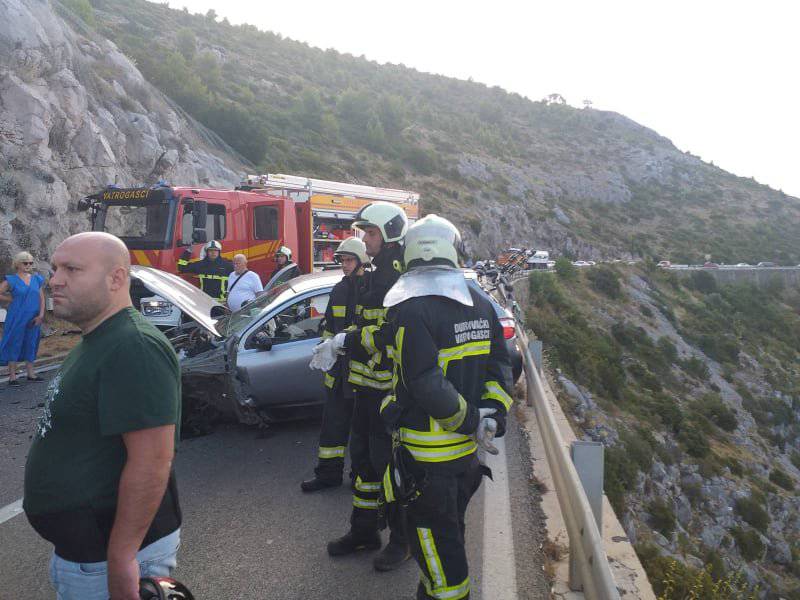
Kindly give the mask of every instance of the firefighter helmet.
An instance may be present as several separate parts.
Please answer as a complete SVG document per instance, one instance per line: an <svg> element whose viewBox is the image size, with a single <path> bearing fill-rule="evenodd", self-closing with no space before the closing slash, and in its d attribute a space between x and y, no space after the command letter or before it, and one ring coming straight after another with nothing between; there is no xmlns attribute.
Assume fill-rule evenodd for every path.
<svg viewBox="0 0 800 600"><path fill-rule="evenodd" d="M208 242L204 248L206 251L210 250L214 250L221 251L222 249L221 243L215 240L212 240Z"/></svg>
<svg viewBox="0 0 800 600"><path fill-rule="evenodd" d="M276 252L275 256L277 259L277 256L281 255L285 256L290 262L292 258L292 253L291 249L285 246L281 246Z"/></svg>
<svg viewBox="0 0 800 600"><path fill-rule="evenodd" d="M405 244L404 259L408 269L421 266L432 265L445 265L459 268L459 257L463 255L463 246L459 230L450 221L431 213L410 227L405 238Z"/></svg>
<svg viewBox="0 0 800 600"><path fill-rule="evenodd" d="M366 251L366 245L361 239L354 237L350 237L341 242L334 254L334 259L338 262L340 262L342 255L351 255L358 259L361 265L368 263L370 259Z"/></svg>
<svg viewBox="0 0 800 600"><path fill-rule="evenodd" d="M193 596L186 586L172 578L164 577L146 577L140 579L140 589L139 596L141 600L194 600Z"/></svg>
<svg viewBox="0 0 800 600"><path fill-rule="evenodd" d="M362 229L367 226L377 227L381 232L384 242L397 242L403 239L408 229L408 219L405 212L400 206L388 202L376 201L365 206L358 212L353 223L353 227Z"/></svg>

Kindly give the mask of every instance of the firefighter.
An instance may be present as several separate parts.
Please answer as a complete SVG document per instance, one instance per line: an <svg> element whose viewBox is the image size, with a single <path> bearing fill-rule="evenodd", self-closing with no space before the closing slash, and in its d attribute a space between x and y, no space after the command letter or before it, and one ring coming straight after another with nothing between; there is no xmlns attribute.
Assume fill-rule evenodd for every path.
<svg viewBox="0 0 800 600"><path fill-rule="evenodd" d="M383 301L385 294L397 280L403 269L403 251L401 243L408 227L407 216L401 207L387 202L373 202L361 209L352 225L363 232L367 253L372 259L373 270L365 275L359 296L355 331L339 334L315 348L315 357L345 351L350 352L350 371L348 379L355 389L350 445L352 468L355 475L350 529L345 535L329 543L327 549L330 556L347 555L361 550L378 549L382 544L379 531L383 526L383 517L379 508L381 477L388 463L391 452L391 439L380 417L379 408L382 398L391 391L392 383L391 363L382 336L385 312ZM374 569L381 571L392 570L411 557L402 513L395 504L387 513L390 535L388 544L373 560Z"/></svg>
<svg viewBox="0 0 800 600"><path fill-rule="evenodd" d="M178 271L182 273L196 274L200 281L200 289L213 298L220 302L224 303L226 298L228 277L234 268L232 262L221 257L222 246L218 241L212 240L204 247L205 257L198 261L190 262L192 255L191 248L186 248L177 263Z"/></svg>
<svg viewBox="0 0 800 600"><path fill-rule="evenodd" d="M490 300L480 291L470 289L459 266L460 233L451 222L431 214L410 227L406 237L404 257L407 270L386 296L387 320L395 334L393 393L383 400L380 412L395 434L392 462L384 477L385 501L407 505L408 532L413 554L422 572L416 599L469 599L470 585L464 539L466 506L489 470L479 463L476 451L479 444L495 455L492 439L505 433L506 416L511 404L511 366L502 329Z"/></svg>
<svg viewBox="0 0 800 600"><path fill-rule="evenodd" d="M275 258L276 266L268 278L263 290L267 290L300 275L301 273L298 265L292 262L292 250L286 246L282 246L276 251Z"/></svg>
<svg viewBox="0 0 800 600"><path fill-rule="evenodd" d="M311 492L342 485L345 449L348 441L354 400L353 386L348 382L349 368L349 357L340 355L335 364L325 375L326 399L321 430L317 464L314 477L301 483L302 492ZM325 315L325 327L322 337L328 339L354 324L358 286L369 260L364 242L358 238L352 237L341 242L334 254L335 261L341 264L345 276L331 291Z"/></svg>

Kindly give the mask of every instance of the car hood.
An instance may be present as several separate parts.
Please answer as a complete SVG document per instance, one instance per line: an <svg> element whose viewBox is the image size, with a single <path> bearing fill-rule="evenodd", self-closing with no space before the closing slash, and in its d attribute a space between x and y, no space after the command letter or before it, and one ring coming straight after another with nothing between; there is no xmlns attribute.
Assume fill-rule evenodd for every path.
<svg viewBox="0 0 800 600"><path fill-rule="evenodd" d="M131 276L140 281L151 291L172 303L187 314L201 326L216 337L223 337L216 328L217 318L211 316L212 314L221 315L228 312L227 308L196 287L177 276L170 273L149 267L137 265L131 265Z"/></svg>

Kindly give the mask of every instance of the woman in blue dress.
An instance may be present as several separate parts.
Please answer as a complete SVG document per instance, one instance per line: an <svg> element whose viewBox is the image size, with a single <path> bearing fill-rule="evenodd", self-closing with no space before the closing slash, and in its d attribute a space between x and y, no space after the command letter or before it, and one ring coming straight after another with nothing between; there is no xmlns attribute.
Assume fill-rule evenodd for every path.
<svg viewBox="0 0 800 600"><path fill-rule="evenodd" d="M42 377L35 375L34 364L38 349L42 321L44 317L45 305L44 289L45 279L39 274L33 272L34 259L29 252L21 252L15 256L13 263L15 273L7 276L0 284L0 301L9 303L2 336L0 340L0 366L9 365L9 386L19 386L16 371L18 361L26 363L28 381L43 381Z"/></svg>

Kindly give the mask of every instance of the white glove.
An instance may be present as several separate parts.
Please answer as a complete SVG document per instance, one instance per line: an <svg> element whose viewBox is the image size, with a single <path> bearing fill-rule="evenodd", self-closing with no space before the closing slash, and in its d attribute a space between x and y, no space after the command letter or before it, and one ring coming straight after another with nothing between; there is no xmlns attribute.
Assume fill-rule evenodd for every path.
<svg viewBox="0 0 800 600"><path fill-rule="evenodd" d="M486 450L490 454L495 455L499 454L499 450L494 446L492 442L497 431L498 426L497 421L489 416L495 413L497 409L489 408L479 408L480 419L476 433L476 440L480 446Z"/></svg>
<svg viewBox="0 0 800 600"><path fill-rule="evenodd" d="M309 364L310 368L328 372L333 367L339 354L343 353L343 347L346 334L342 332L322 342L313 348L313 356Z"/></svg>

